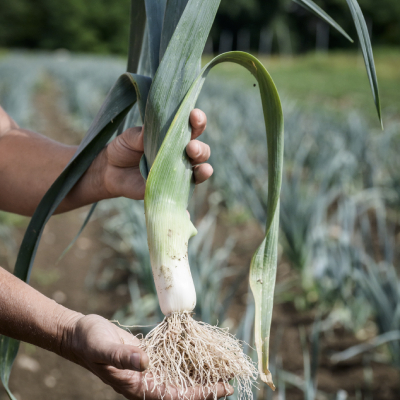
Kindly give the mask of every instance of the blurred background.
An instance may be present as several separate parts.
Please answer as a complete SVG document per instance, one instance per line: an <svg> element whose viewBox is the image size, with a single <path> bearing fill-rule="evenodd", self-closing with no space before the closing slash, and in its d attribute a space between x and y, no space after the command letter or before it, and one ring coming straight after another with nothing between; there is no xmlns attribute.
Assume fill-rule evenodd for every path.
<svg viewBox="0 0 400 400"><path fill-rule="evenodd" d="M353 45L294 2L282 0L223 0L204 53L204 63L218 53L236 49L249 51L259 57L273 77L283 102L285 118L285 153L281 208L279 260L271 338L271 368L277 389L274 393L261 384L253 390L254 399L273 400L353 399L398 400L400 396L400 279L399 275L400 209L400 3L396 0L359 0L371 34L383 108L384 132L378 122L359 46ZM189 257L198 297L195 318L228 328L247 344L244 350L254 359L253 334L254 305L247 281L251 256L262 239L267 197L265 132L257 85L252 76L233 65L224 64L210 74L197 105L208 115L208 127L202 139L211 145L214 176L196 189L189 211L199 233L190 242ZM20 125L67 144L78 144L117 77L125 71L129 24L129 0L112 1L98 0L52 2L47 0L2 0L0 7L0 104ZM58 261L86 217L88 208L53 217L46 227L32 274L32 285L61 304L84 313L96 313L129 326L144 325L131 331L145 333L162 320L150 268L142 202L120 199L101 202L85 230L68 253ZM11 377L11 388L18 399L123 399L89 372L37 347L23 343ZM11 271L29 219L0 212L0 265ZM355 31L345 0L317 1L355 40ZM6 394L0 389L0 400L6 400Z"/></svg>

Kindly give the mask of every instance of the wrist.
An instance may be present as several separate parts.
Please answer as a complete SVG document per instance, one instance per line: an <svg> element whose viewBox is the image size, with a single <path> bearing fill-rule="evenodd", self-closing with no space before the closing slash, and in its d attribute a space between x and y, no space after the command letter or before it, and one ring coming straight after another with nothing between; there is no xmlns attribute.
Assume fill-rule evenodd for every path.
<svg viewBox="0 0 400 400"><path fill-rule="evenodd" d="M84 180L86 177L90 180L89 187L91 187L91 192L96 194L97 201L105 199L109 199L115 197L109 190L106 184L106 172L108 163L107 154L107 147L105 147L99 154L92 163L88 170L84 176Z"/></svg>
<svg viewBox="0 0 400 400"><path fill-rule="evenodd" d="M105 152L104 148L95 159L87 170L68 194L56 212L63 212L100 201L101 200L114 197L109 192L106 187L104 178L107 165L107 158Z"/></svg>
<svg viewBox="0 0 400 400"><path fill-rule="evenodd" d="M57 331L56 346L54 350L55 353L71 361L76 362L78 361L74 353L73 348L75 333L76 329L76 325L80 319L84 317L84 315L75 311L67 309L63 307L62 311L57 310Z"/></svg>

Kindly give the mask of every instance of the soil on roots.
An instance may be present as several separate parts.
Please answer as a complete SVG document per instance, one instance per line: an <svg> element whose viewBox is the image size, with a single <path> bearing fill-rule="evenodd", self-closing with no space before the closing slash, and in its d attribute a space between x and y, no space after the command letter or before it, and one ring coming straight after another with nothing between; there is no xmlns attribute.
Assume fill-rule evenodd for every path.
<svg viewBox="0 0 400 400"><path fill-rule="evenodd" d="M175 313L167 317L141 341L141 346L149 356L150 366L144 377L144 383L148 374L152 377L154 384L153 390L163 386L173 386L179 389L180 398L188 398L188 392L190 388L200 387L205 397L212 393L216 396L218 382L227 384L234 376L238 399L252 398L252 387L257 377L257 369L249 357L244 354L241 342L228 332L228 329L224 329L201 322L195 321L188 312Z"/></svg>

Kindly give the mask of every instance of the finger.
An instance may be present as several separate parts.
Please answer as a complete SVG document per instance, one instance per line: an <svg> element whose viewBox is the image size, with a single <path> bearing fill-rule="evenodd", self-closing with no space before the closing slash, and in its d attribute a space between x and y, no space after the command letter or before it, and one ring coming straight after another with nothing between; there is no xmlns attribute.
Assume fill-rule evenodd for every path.
<svg viewBox="0 0 400 400"><path fill-rule="evenodd" d="M191 140L186 147L186 151L188 155L191 159L193 165L199 164L205 162L209 159L211 153L210 146L205 143L201 142L197 140Z"/></svg>
<svg viewBox="0 0 400 400"><path fill-rule="evenodd" d="M141 126L134 128L130 128L125 131L114 139L107 147L107 158L109 163L114 166L123 168L128 167L133 167L138 165L143 153L143 135Z"/></svg>
<svg viewBox="0 0 400 400"><path fill-rule="evenodd" d="M192 400L211 400L215 398L221 398L232 395L234 391L233 387L227 383L219 383L213 387L198 387L189 389L185 394L185 398L189 398ZM173 388L169 387L172 397L168 400L173 400L178 398L178 389Z"/></svg>
<svg viewBox="0 0 400 400"><path fill-rule="evenodd" d="M143 127L132 127L134 128L129 128L124 131L120 136L120 137L124 139L129 148L136 151L142 152L144 151L143 132Z"/></svg>
<svg viewBox="0 0 400 400"><path fill-rule="evenodd" d="M207 387L199 386L194 388L190 388L186 390L170 386L161 385L154 389L154 382L151 380L147 380L147 388L142 387L146 399L150 400L154 400L162 398L166 400L175 400L181 398L196 400L211 400L215 398L220 398L232 395L234 391L233 387L227 383L219 383L213 387Z"/></svg>
<svg viewBox="0 0 400 400"><path fill-rule="evenodd" d="M211 165L206 163L207 164L203 164L195 166L194 168L195 184L199 184L203 182L209 178L213 173L213 169Z"/></svg>
<svg viewBox="0 0 400 400"><path fill-rule="evenodd" d="M107 346L107 351L97 355L96 359L97 359L99 363L106 364L114 367L118 369L123 369L137 371L143 371L147 369L149 364L149 359L147 355L143 350L136 346L122 344L108 343Z"/></svg>
<svg viewBox="0 0 400 400"><path fill-rule="evenodd" d="M192 128L192 132L191 139L194 139L201 135L204 131L206 127L207 122L207 118L204 112L198 109L195 109L191 111L189 120Z"/></svg>
<svg viewBox="0 0 400 400"><path fill-rule="evenodd" d="M92 372L96 375L106 384L110 385L117 393L122 394L125 398L135 400L142 397L142 374L134 371L117 369L111 366L107 365L97 365L92 368Z"/></svg>
<svg viewBox="0 0 400 400"><path fill-rule="evenodd" d="M234 389L231 385L227 384L219 383L217 389L217 398L220 398L233 395L234 391Z"/></svg>

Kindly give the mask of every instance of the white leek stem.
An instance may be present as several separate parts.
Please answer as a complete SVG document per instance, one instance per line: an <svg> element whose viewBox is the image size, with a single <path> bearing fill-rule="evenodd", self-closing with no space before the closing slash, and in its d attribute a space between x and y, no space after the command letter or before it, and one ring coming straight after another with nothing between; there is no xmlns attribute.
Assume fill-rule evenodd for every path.
<svg viewBox="0 0 400 400"><path fill-rule="evenodd" d="M165 203L161 208L159 202L151 206L146 207L146 221L148 232L148 241L152 270L161 310L166 316L176 312L189 312L193 310L196 304L196 294L188 260L188 240L197 233L185 210L178 210L174 207L165 207Z"/></svg>

